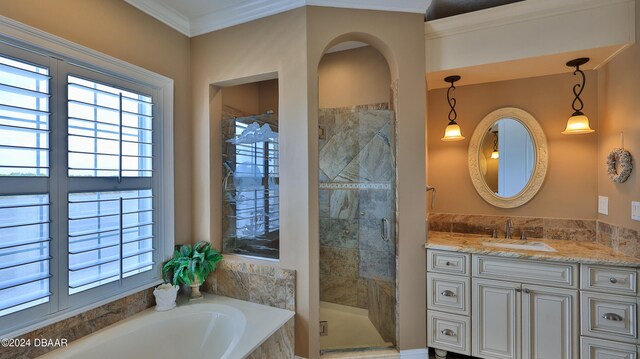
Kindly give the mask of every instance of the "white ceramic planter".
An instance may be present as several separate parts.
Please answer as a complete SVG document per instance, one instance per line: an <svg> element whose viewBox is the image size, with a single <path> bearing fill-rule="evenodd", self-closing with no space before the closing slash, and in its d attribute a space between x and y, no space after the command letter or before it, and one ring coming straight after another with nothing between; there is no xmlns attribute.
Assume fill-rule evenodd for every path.
<svg viewBox="0 0 640 359"><path fill-rule="evenodd" d="M162 284L154 289L153 293L156 299L155 311L165 311L170 310L176 307L176 299L179 286L173 286L170 284Z"/></svg>
<svg viewBox="0 0 640 359"><path fill-rule="evenodd" d="M200 291L200 286L203 284L198 280L196 280L191 283L190 288L191 286L191 292L189 300L191 300L202 299L203 297L202 293Z"/></svg>

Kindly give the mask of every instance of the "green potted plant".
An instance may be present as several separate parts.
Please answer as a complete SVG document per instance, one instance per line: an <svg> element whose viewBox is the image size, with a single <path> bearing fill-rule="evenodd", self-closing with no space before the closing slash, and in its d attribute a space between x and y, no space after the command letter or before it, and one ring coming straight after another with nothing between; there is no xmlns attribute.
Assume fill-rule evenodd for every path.
<svg viewBox="0 0 640 359"><path fill-rule="evenodd" d="M205 241L201 241L193 245L183 245L175 250L173 258L164 265L162 270L164 280L168 282L171 277L171 283L175 285L180 285L184 284L190 286L192 290L191 292L190 299L194 299L201 298L200 287L204 282L210 273L214 271L217 265L223 258L223 257L217 249L212 248L210 243Z"/></svg>

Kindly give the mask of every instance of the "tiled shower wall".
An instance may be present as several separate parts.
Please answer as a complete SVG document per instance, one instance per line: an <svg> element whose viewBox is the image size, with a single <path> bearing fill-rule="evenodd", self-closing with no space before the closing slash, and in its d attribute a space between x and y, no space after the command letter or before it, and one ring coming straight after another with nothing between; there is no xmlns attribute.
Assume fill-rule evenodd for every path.
<svg viewBox="0 0 640 359"><path fill-rule="evenodd" d="M395 277L395 202L394 198L395 166L393 135L393 112L388 109L388 103L347 108L320 109L319 125L323 134L319 141L320 158L319 162L320 184L320 300L339 304L369 309L369 281L373 279L392 284ZM390 228L388 238L383 238L383 218L388 219Z"/></svg>

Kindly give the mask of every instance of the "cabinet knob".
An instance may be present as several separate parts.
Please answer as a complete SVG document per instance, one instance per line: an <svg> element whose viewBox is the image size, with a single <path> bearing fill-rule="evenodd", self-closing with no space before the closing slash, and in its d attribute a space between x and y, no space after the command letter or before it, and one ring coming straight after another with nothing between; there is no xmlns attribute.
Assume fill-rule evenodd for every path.
<svg viewBox="0 0 640 359"><path fill-rule="evenodd" d="M618 280L616 278L612 277L609 279L610 282L614 284L618 282Z"/></svg>
<svg viewBox="0 0 640 359"><path fill-rule="evenodd" d="M455 293L449 290L445 290L441 292L441 295L447 297L454 297L456 296Z"/></svg>
<svg viewBox="0 0 640 359"><path fill-rule="evenodd" d="M526 288L522 290L525 292L523 293L529 294L531 292L530 289Z"/></svg>
<svg viewBox="0 0 640 359"><path fill-rule="evenodd" d="M451 262L447 261L445 263L446 266L450 266L453 264Z"/></svg>
<svg viewBox="0 0 640 359"><path fill-rule="evenodd" d="M602 315L602 318L613 321L623 321L623 317L620 316L620 315L613 313L606 313Z"/></svg>
<svg viewBox="0 0 640 359"><path fill-rule="evenodd" d="M515 291L518 292L522 292L522 289L520 288L516 288Z"/></svg>
<svg viewBox="0 0 640 359"><path fill-rule="evenodd" d="M451 331L453 330L447 329L445 329L441 331L442 334L448 336L454 337L456 336L455 332Z"/></svg>

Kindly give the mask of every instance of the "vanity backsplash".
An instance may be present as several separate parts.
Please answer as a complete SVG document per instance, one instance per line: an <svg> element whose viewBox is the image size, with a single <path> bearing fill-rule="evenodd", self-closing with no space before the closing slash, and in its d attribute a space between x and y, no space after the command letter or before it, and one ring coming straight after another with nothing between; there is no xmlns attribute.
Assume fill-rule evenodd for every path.
<svg viewBox="0 0 640 359"><path fill-rule="evenodd" d="M606 223L601 221L584 219L568 219L532 217L454 214L436 213L429 213L427 220L429 231L447 232L473 234L479 234L491 236L494 228L498 238L504 238L507 220L512 219L512 238L519 239L523 229L529 238L543 238L561 240L594 241L607 246L633 257L640 258L640 233L635 230Z"/></svg>

